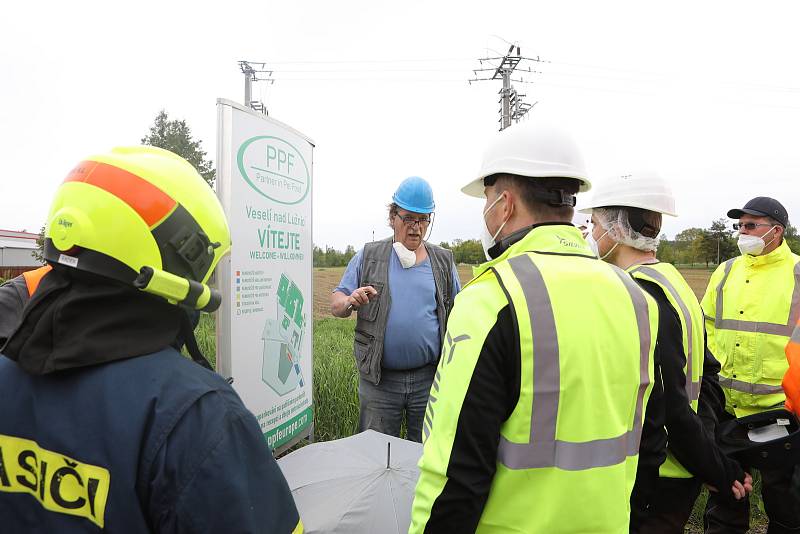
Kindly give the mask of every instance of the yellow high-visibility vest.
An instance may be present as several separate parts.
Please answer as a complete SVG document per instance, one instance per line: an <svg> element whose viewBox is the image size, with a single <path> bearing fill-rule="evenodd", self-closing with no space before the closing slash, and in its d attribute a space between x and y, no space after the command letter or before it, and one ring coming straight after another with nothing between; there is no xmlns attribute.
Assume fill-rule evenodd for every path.
<svg viewBox="0 0 800 534"><path fill-rule="evenodd" d="M738 418L781 406L786 399L780 382L789 367L784 352L800 313L800 256L792 253L785 241L777 248L768 254L760 256L743 255L721 264L713 274L701 303L705 314L708 347L721 364L720 381L726 396L726 409Z"/></svg>
<svg viewBox="0 0 800 534"><path fill-rule="evenodd" d="M675 267L666 263L659 263L648 265L637 265L628 270L634 278L650 281L661 287L671 305L675 309L680 321L682 336L682 345L686 360L683 370L686 377L685 390L692 410L697 413L705 349L704 336L704 322L703 311L694 293ZM690 478L694 476L677 460L668 448L666 461L660 466L659 476L669 478Z"/></svg>
<svg viewBox="0 0 800 534"><path fill-rule="evenodd" d="M653 360L658 318L657 304L625 272L594 257L576 227L556 225L536 227L500 257L482 266L482 272L458 294L448 323L446 342L431 392L424 429L424 449L412 512L411 533L423 533L434 505L448 481L448 468L461 408L486 337L504 306L511 305L520 340L520 395L513 412L501 427L495 477L476 532L490 533L571 533L623 534L629 532L630 496L635 481L644 410L652 388Z"/></svg>

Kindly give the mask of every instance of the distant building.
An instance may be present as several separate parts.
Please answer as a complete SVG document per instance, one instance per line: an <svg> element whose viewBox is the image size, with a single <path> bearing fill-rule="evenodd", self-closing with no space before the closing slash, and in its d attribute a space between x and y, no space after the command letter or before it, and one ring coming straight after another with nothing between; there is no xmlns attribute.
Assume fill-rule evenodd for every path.
<svg viewBox="0 0 800 534"><path fill-rule="evenodd" d="M36 241L39 234L22 231L13 231L0 229L0 277L7 279L15 277L25 271L42 266L42 264L34 257L33 252L37 249Z"/></svg>

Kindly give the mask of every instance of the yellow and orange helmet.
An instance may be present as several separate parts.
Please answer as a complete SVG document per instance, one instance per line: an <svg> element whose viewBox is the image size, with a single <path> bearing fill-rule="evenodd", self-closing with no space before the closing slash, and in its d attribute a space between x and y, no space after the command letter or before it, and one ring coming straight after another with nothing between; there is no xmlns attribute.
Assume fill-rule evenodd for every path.
<svg viewBox="0 0 800 534"><path fill-rule="evenodd" d="M165 298L174 304L211 311L219 305L219 295L205 285L217 264L231 247L230 233L222 207L212 190L189 162L172 152L151 146L115 147L110 153L92 156L79 163L68 175L57 191L51 206L45 232L45 257L48 261L111 278Z"/></svg>

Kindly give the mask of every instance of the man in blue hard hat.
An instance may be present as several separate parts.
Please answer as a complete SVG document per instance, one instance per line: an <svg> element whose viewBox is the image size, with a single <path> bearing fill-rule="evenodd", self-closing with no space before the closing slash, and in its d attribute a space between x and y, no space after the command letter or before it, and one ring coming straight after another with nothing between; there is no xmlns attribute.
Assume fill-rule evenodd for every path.
<svg viewBox="0 0 800 534"><path fill-rule="evenodd" d="M354 309L357 313L354 343L354 355L360 375L359 388L360 410L359 431L370 429L399 437L403 416L407 426L407 439L421 442L423 418L443 341L447 319L460 285L451 251L427 242L425 238L430 227L435 206L431 186L421 177L409 177L399 185L388 207L389 226L393 229L393 237L366 244L350 261L340 283L331 295L331 313L337 317L349 317Z"/></svg>

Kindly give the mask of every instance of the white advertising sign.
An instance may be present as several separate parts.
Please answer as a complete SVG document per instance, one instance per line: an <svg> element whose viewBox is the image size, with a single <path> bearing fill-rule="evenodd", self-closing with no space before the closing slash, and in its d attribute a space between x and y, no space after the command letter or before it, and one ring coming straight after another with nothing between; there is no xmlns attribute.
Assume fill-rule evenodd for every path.
<svg viewBox="0 0 800 534"><path fill-rule="evenodd" d="M233 386L259 422L269 448L282 451L311 432L313 419L312 378L313 367L312 206L313 144L311 140L286 125L230 101L217 100L218 124L217 190L229 221L232 238L230 257L220 264L218 285L223 295L223 302L217 316L217 368L223 375L234 377Z"/></svg>

